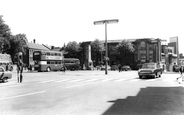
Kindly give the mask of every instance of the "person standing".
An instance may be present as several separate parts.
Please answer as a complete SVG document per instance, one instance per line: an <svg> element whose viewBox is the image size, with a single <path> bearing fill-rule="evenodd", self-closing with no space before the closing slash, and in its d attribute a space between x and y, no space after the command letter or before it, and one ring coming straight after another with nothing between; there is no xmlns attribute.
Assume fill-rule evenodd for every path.
<svg viewBox="0 0 184 115"><path fill-rule="evenodd" d="M23 79L23 74L22 76L23 68L23 57L22 52L19 52L18 56L17 67L17 74L18 82L20 82L21 83Z"/></svg>
<svg viewBox="0 0 184 115"><path fill-rule="evenodd" d="M121 64L118 65L119 72L121 72L122 68Z"/></svg>
<svg viewBox="0 0 184 115"><path fill-rule="evenodd" d="M183 79L183 67L182 65L179 69L180 77L177 78L178 83L181 84L181 83Z"/></svg>
<svg viewBox="0 0 184 115"><path fill-rule="evenodd" d="M63 74L65 74L66 69L66 65L64 63L63 65Z"/></svg>

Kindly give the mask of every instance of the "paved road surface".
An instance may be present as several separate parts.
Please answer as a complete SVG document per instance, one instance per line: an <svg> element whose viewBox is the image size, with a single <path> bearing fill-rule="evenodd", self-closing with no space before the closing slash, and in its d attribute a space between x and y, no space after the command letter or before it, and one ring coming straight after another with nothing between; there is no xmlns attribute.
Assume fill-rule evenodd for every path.
<svg viewBox="0 0 184 115"><path fill-rule="evenodd" d="M184 113L183 109L184 101L184 90L183 88L184 84L177 84L176 79L180 74L163 74L161 78L153 79L138 79L137 72L134 71L130 72L122 72L120 73L116 71L114 72L109 71L108 75L104 75L104 71L68 71L64 74L61 72L43 72L39 73L35 72L29 73L24 73L24 79L23 83L17 83L16 79L16 75L14 72L14 77L7 83L1 83L0 86L0 92L1 90L0 99L1 106L0 111L0 115L54 115L120 115L183 115Z"/></svg>

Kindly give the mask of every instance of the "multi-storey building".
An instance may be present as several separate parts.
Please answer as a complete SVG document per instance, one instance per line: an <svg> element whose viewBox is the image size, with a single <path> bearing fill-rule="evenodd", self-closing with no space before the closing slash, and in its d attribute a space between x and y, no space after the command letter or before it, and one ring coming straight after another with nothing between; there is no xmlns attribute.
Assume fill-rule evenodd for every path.
<svg viewBox="0 0 184 115"><path fill-rule="evenodd" d="M161 60L161 39L147 38L143 38L145 39L126 39L132 43L135 49L135 52L133 53L126 53L126 54L121 52L117 52L113 50L115 46L119 44L122 40L109 40L107 41L108 49L108 55L109 59L110 59L108 63L110 65L117 64L126 65L130 65L133 69L137 69L143 64L141 63L150 62L160 62ZM103 53L104 51L102 53L102 54L100 57L102 59L97 58L93 58L97 55L95 54L91 54L92 57L89 57L89 55L85 55L83 59L87 61L84 61L86 66L88 66L89 61L85 59L91 59L94 64L95 61L95 65L96 65L100 64L98 62L103 59L105 53ZM91 42L84 42L86 48L83 49L89 49ZM105 41L99 41L103 44L105 44ZM84 51L87 53L89 53L89 51L87 50Z"/></svg>

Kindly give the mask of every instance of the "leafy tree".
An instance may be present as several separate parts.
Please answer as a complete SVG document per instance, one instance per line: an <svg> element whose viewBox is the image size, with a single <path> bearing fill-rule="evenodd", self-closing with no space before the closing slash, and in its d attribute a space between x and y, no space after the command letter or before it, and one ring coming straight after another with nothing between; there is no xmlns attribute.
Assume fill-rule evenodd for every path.
<svg viewBox="0 0 184 115"><path fill-rule="evenodd" d="M135 49L134 48L132 43L127 40L123 40L123 41L119 43L116 47L117 51L122 52L122 51L127 52L134 52Z"/></svg>
<svg viewBox="0 0 184 115"><path fill-rule="evenodd" d="M123 40L123 41L119 43L116 47L116 51L120 53L119 57L118 55L119 62L125 64L129 63L129 60L131 63L130 59L131 60L130 54L131 55L133 56L134 50L135 52L134 45L132 43L127 40Z"/></svg>
<svg viewBox="0 0 184 115"><path fill-rule="evenodd" d="M7 51L10 47L10 41L9 43L11 32L9 26L5 24L3 19L1 18L4 16L0 15L0 53L6 53Z"/></svg>
<svg viewBox="0 0 184 115"><path fill-rule="evenodd" d="M99 61L101 63L100 61L103 61L101 60L102 58L102 54L105 49L104 48L104 44L99 41L99 39L95 39L92 43L91 41L91 46L92 60L96 60L95 61L94 65L99 65Z"/></svg>
<svg viewBox="0 0 184 115"><path fill-rule="evenodd" d="M3 22L5 21L1 18L4 16L0 15L0 53L5 53L10 54L13 59L15 55L19 52L23 52L24 55L26 53L27 43L27 39L25 34L21 34L13 35L12 36L11 31L8 25Z"/></svg>
<svg viewBox="0 0 184 115"><path fill-rule="evenodd" d="M26 54L26 49L28 48L27 45L27 39L25 34L18 34L14 36L11 36L10 42L11 46L9 50L8 49L8 53L12 56L13 59L15 57L18 52L23 52L23 54Z"/></svg>
<svg viewBox="0 0 184 115"><path fill-rule="evenodd" d="M104 45L98 40L100 39L96 39L92 42L91 43L91 50L94 52L98 53L102 51L104 51Z"/></svg>
<svg viewBox="0 0 184 115"><path fill-rule="evenodd" d="M4 16L0 15L0 37L10 37L11 33L10 29L8 25L3 22L5 21L1 18Z"/></svg>
<svg viewBox="0 0 184 115"><path fill-rule="evenodd" d="M75 41L71 41L73 42L69 42L65 47L64 49L66 53L67 51L67 54L63 55L67 58L78 58L78 55L77 54L80 50L80 45Z"/></svg>

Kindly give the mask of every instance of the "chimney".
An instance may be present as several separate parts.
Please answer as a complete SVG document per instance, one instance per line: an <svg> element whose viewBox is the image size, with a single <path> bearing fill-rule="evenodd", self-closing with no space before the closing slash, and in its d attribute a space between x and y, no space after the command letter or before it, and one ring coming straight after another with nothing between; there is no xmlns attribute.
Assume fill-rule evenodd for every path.
<svg viewBox="0 0 184 115"><path fill-rule="evenodd" d="M33 39L33 43L37 42L35 41L37 40Z"/></svg>
<svg viewBox="0 0 184 115"><path fill-rule="evenodd" d="M51 46L51 49L54 49L54 46Z"/></svg>

